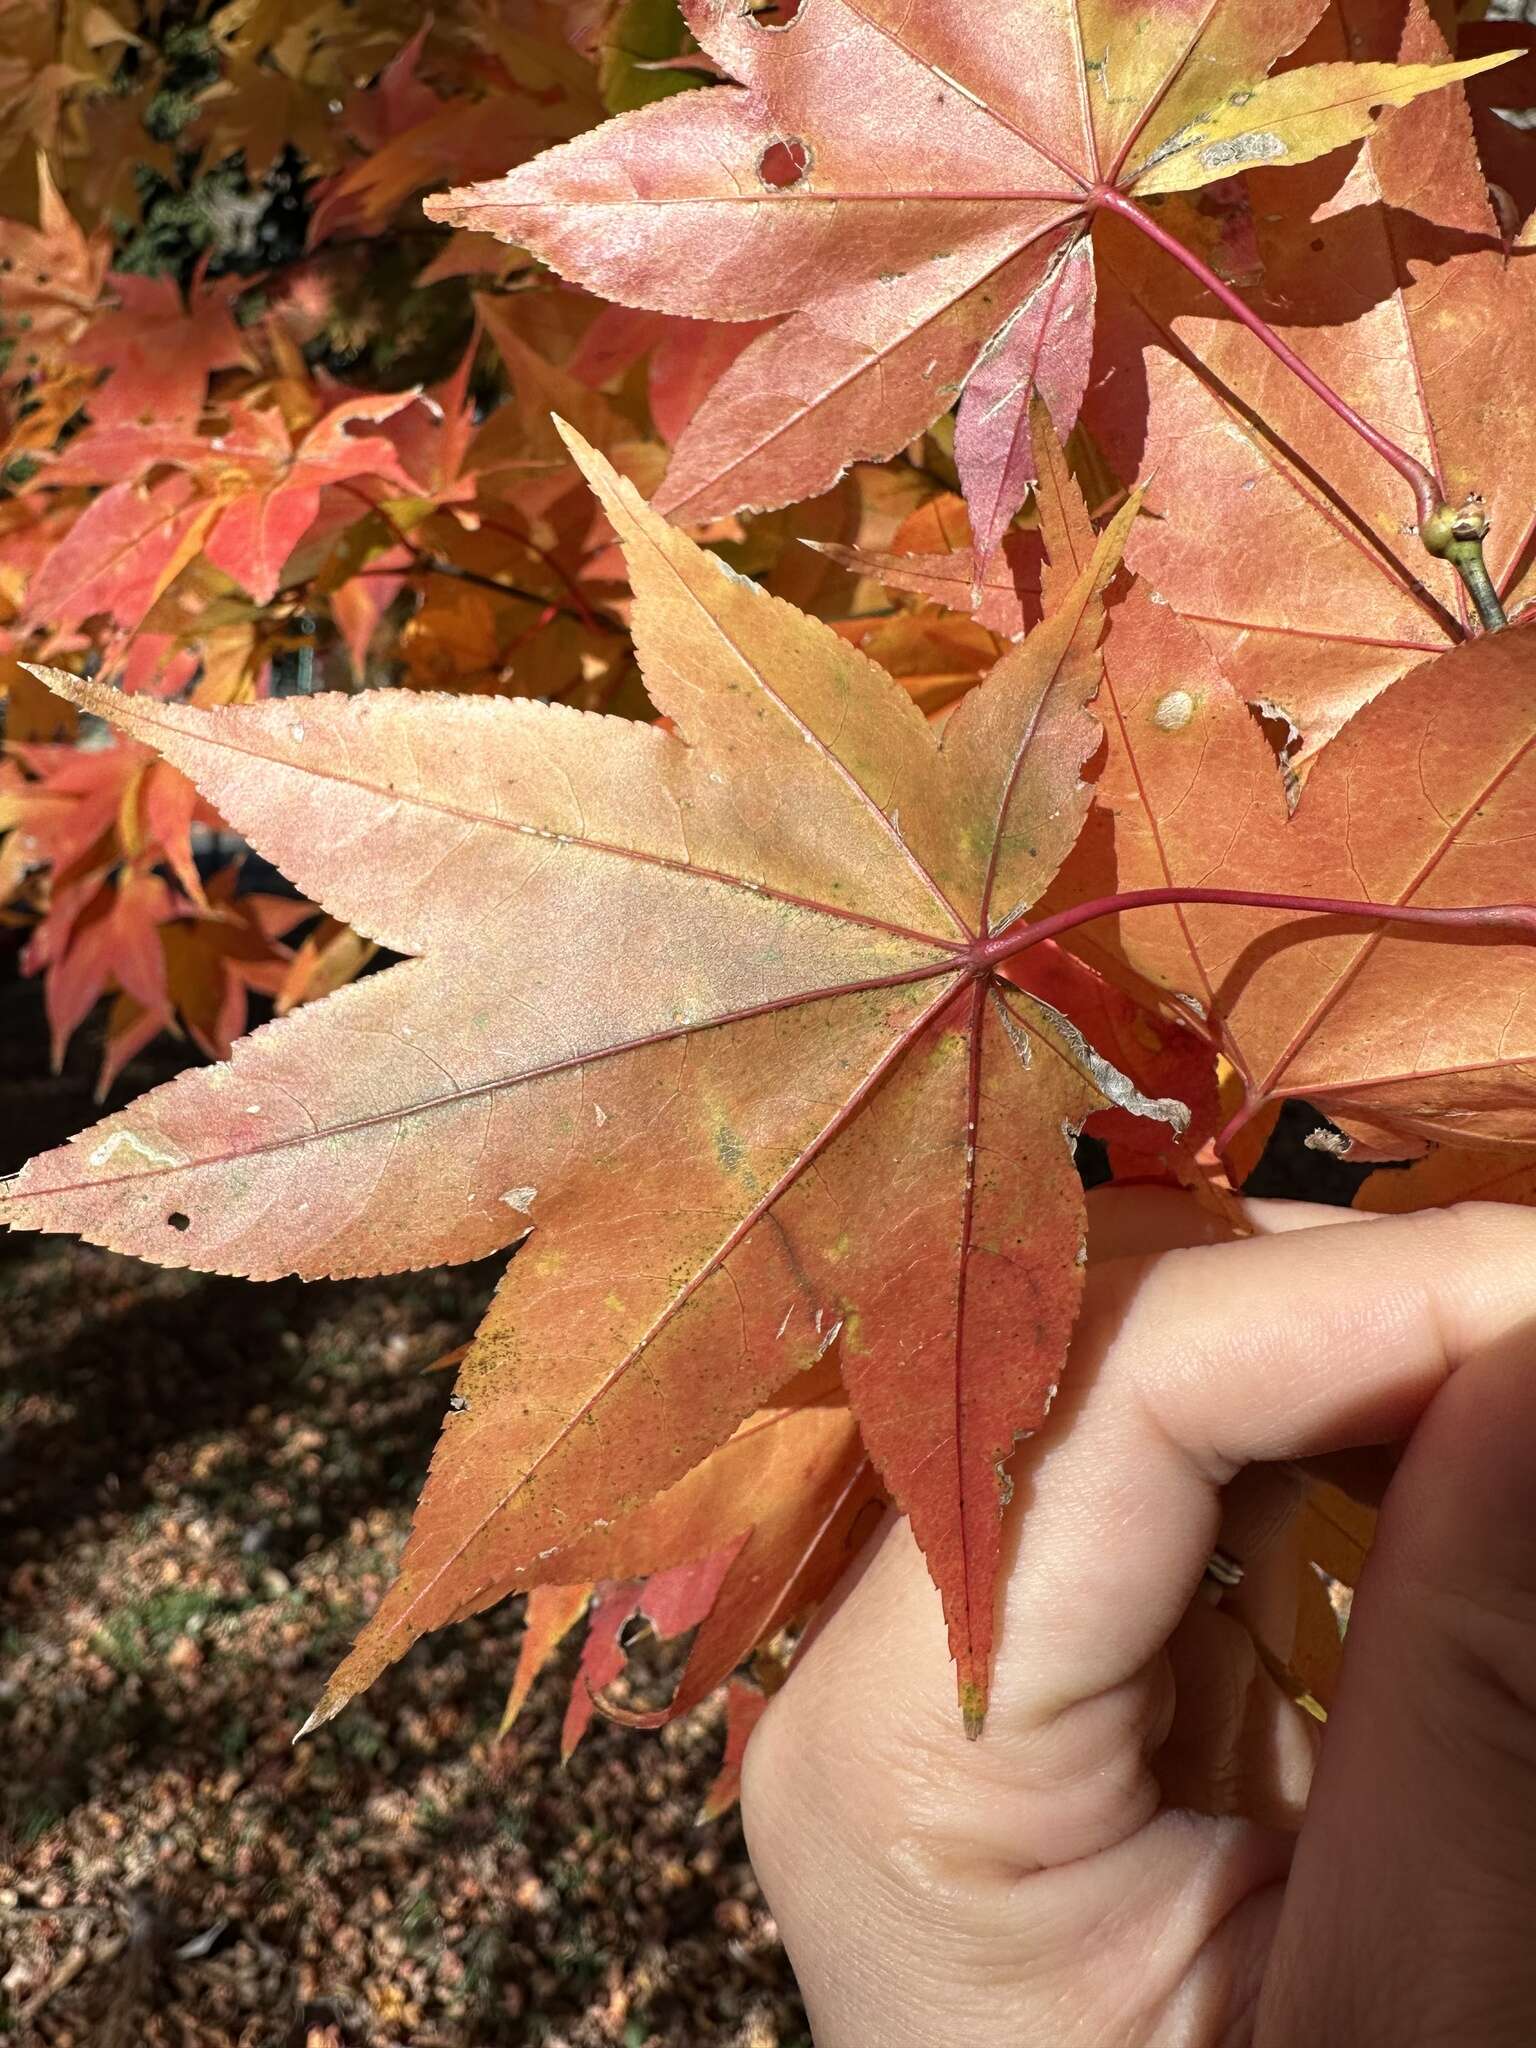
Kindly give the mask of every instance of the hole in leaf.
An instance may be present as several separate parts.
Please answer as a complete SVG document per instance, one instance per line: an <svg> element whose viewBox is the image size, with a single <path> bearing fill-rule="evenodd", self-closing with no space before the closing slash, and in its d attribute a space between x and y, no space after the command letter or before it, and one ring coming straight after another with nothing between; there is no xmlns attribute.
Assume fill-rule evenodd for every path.
<svg viewBox="0 0 1536 2048"><path fill-rule="evenodd" d="M173 1212L168 1215L166 1220L169 1227L179 1232L189 1229L190 1218L182 1212Z"/></svg>
<svg viewBox="0 0 1536 2048"><path fill-rule="evenodd" d="M619 1647L627 1653L647 1639L651 1633L651 1624L643 1614L637 1613L630 1616L621 1626L618 1637Z"/></svg>
<svg viewBox="0 0 1536 2048"><path fill-rule="evenodd" d="M805 0L748 0L746 11L754 26L762 29L781 30L791 26L801 14Z"/></svg>
<svg viewBox="0 0 1536 2048"><path fill-rule="evenodd" d="M810 146L801 138L791 137L775 141L764 150L758 164L758 174L763 183L775 189L788 189L798 184L805 175L811 162Z"/></svg>

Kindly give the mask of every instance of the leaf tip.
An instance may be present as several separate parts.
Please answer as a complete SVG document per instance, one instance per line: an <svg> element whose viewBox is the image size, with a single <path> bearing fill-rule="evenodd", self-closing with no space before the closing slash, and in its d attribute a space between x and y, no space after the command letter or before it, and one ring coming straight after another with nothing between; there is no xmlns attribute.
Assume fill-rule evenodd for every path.
<svg viewBox="0 0 1536 2048"><path fill-rule="evenodd" d="M579 430L555 412L551 411L551 422L589 486L623 540L626 520L644 516L646 508L643 500L630 482L618 472L604 454L590 443Z"/></svg>
<svg viewBox="0 0 1536 2048"><path fill-rule="evenodd" d="M986 1688L976 1681L963 1681L959 1688L959 1698L964 1732L968 1741L975 1741L981 1736L985 1722L988 1702Z"/></svg>
<svg viewBox="0 0 1536 2048"><path fill-rule="evenodd" d="M556 412L551 411L550 418L556 431L589 482L594 482L594 472L600 475L608 471L610 467L599 453L574 426Z"/></svg>
<svg viewBox="0 0 1536 2048"><path fill-rule="evenodd" d="M296 1746L311 1734L327 1723L334 1715L336 1709L332 1706L328 1711L326 1701L324 1696L291 1739L291 1746Z"/></svg>
<svg viewBox="0 0 1536 2048"><path fill-rule="evenodd" d="M1449 65L1444 68L1456 72L1458 78L1464 78L1501 67L1529 55L1528 51L1517 48L1489 54L1480 58L1464 60L1460 63Z"/></svg>
<svg viewBox="0 0 1536 2048"><path fill-rule="evenodd" d="M103 690L101 685L91 683L66 671L45 665L19 660L18 666L53 692L78 705L86 705Z"/></svg>

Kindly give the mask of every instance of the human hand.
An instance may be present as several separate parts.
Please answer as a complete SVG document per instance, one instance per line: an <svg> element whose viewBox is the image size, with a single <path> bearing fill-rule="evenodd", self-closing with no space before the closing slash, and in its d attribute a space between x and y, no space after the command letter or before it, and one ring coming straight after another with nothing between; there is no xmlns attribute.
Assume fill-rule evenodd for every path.
<svg viewBox="0 0 1536 2048"><path fill-rule="evenodd" d="M1183 1197L1110 1191L1094 1199L1086 1305L1052 1426L1017 1454L991 1709L980 1741L963 1739L938 1601L904 1522L891 1525L769 1709L747 1752L743 1800L749 1848L799 1977L819 2048L1127 2048L1529 2047L1536 2025L1536 1215L1489 1205L1379 1220L1289 1204L1253 1204L1257 1238L1221 1245ZM1241 1598L1255 1614L1294 1585L1265 1566L1298 1484L1274 1463L1387 1442L1404 1444L1354 1611L1339 1692L1319 1757L1312 1727L1262 1674L1246 1629L1197 1594L1217 1543L1248 1565ZM1238 1771L1275 1824L1219 1815Z"/></svg>

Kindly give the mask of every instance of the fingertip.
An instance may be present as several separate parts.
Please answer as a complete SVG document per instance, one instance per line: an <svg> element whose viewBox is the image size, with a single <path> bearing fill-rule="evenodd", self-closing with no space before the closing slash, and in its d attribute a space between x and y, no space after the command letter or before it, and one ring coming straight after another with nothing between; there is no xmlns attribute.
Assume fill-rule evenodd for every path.
<svg viewBox="0 0 1536 2048"><path fill-rule="evenodd" d="M1092 1190L1087 1198L1089 1262L1102 1264L1114 1259L1155 1256L1165 1252L1231 1242L1236 1234L1228 1219L1181 1189L1112 1185ZM1334 1226L1383 1221L1377 1214L1309 1202L1246 1198L1240 1202L1241 1213L1255 1235L1273 1236Z"/></svg>

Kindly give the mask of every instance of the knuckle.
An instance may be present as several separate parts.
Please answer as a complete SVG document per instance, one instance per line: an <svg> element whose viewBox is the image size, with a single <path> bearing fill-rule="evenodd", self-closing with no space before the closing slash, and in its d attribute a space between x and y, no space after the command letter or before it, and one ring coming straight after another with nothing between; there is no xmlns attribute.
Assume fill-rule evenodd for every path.
<svg viewBox="0 0 1536 2048"><path fill-rule="evenodd" d="M774 1697L748 1744L743 1764L741 1799L743 1822L753 1860L768 1892L802 1882L807 1873L824 1868L827 1858L862 1857L878 1837L898 1774L890 1773L879 1783L875 1757L840 1720L835 1701L822 1699L814 1671L807 1668Z"/></svg>
<svg viewBox="0 0 1536 2048"><path fill-rule="evenodd" d="M1536 1310L1536 1212L1509 1204L1469 1201L1391 1219L1399 1235L1395 1248L1412 1297L1434 1326L1445 1363L1453 1368L1500 1333L1516 1326Z"/></svg>
<svg viewBox="0 0 1536 2048"><path fill-rule="evenodd" d="M1466 1199L1446 1206L1399 1219L1424 1241L1425 1254L1454 1266L1485 1261L1491 1253L1504 1251L1513 1256L1536 1256L1536 1212L1518 1205Z"/></svg>

